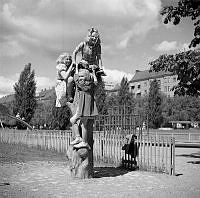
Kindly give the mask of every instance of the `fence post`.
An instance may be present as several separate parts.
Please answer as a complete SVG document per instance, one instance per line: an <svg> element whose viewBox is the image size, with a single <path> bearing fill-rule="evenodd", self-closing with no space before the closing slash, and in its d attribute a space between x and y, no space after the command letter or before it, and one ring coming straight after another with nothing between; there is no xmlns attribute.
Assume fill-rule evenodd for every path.
<svg viewBox="0 0 200 198"><path fill-rule="evenodd" d="M172 175L175 176L175 138L173 138L172 142L173 146L172 144L173 153L172 151L173 155L173 170Z"/></svg>
<svg viewBox="0 0 200 198"><path fill-rule="evenodd" d="M150 137L150 171L152 171L152 137Z"/></svg>
<svg viewBox="0 0 200 198"><path fill-rule="evenodd" d="M170 143L170 175L175 175L175 139L173 138L171 138Z"/></svg>
<svg viewBox="0 0 200 198"><path fill-rule="evenodd" d="M166 170L168 173L168 143L169 145L168 136L166 139L165 147L166 151L165 149L165 155L166 159L165 160L166 166Z"/></svg>
<svg viewBox="0 0 200 198"><path fill-rule="evenodd" d="M191 136L190 132L188 133L189 137L189 143L191 140Z"/></svg>
<svg viewBox="0 0 200 198"><path fill-rule="evenodd" d="M155 171L157 171L157 164L156 157L157 159L156 154L156 145L157 141L156 143L157 139L158 138L154 137L154 150L155 154L154 152L155 156Z"/></svg>

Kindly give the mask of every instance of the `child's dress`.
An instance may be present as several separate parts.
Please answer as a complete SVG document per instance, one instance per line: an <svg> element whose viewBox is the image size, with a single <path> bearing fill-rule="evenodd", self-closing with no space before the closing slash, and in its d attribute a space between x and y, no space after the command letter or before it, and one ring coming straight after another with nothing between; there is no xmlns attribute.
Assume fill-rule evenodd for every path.
<svg viewBox="0 0 200 198"><path fill-rule="evenodd" d="M66 82L62 76L61 73L62 71L66 71L67 69L66 65L65 64L61 64L61 63L56 66L57 71L57 75L56 77L57 79L55 88L56 96L56 107L61 107L62 105L62 101L65 97L66 99Z"/></svg>
<svg viewBox="0 0 200 198"><path fill-rule="evenodd" d="M93 117L98 115L98 111L96 105L96 103L94 97L94 80L92 75L88 69L80 69L78 73L79 74L75 74L74 78L76 85L76 91L73 104L75 110L76 111L72 114L77 113L78 117Z"/></svg>

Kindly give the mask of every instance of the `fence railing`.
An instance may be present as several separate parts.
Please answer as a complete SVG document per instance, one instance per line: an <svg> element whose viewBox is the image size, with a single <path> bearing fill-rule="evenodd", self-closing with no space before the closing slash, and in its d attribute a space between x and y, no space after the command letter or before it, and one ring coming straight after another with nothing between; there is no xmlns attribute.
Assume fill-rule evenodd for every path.
<svg viewBox="0 0 200 198"><path fill-rule="evenodd" d="M136 142L138 151L138 155L134 158L124 150L121 149L125 145L126 141L125 135L114 133L102 133L94 132L93 137L94 141L93 156L95 161L102 161L107 163L111 163L115 166L119 166L122 165L127 168L135 168L135 166L139 168L139 170L144 170L156 172L161 172L166 173L171 175L175 174L175 142L174 138L153 136L148 139L139 135ZM39 149L50 150L54 150L60 153L66 153L69 147L70 143L72 139L72 133L69 131L43 131L45 130L34 131L22 130L24 131L16 130L0 130L0 142L3 142L11 144L26 145L30 147L35 147Z"/></svg>
<svg viewBox="0 0 200 198"><path fill-rule="evenodd" d="M138 165L140 170L143 170L157 172L161 172L166 173L171 175L175 175L175 139L172 137L155 136L151 136L147 138L140 138L140 139L136 141L139 146Z"/></svg>
<svg viewBox="0 0 200 198"><path fill-rule="evenodd" d="M0 130L0 141L3 142L11 144L19 144L26 145L30 147L35 147L46 150L51 149L49 150L54 150L58 152L65 153L67 150L72 139L72 135L70 131L54 131L48 130L50 131L40 130L35 130L31 131L27 130L16 130L12 129L14 130Z"/></svg>
<svg viewBox="0 0 200 198"><path fill-rule="evenodd" d="M160 137L158 136L169 137L173 137L177 140L175 141L186 142L200 142L200 131L194 132L173 132L175 131L171 132L172 131L166 132L165 131L159 132L150 132L148 133L147 131L143 131L143 136L146 136L146 138L149 134L149 136L153 136ZM139 134L139 132L136 132L136 134Z"/></svg>
<svg viewBox="0 0 200 198"><path fill-rule="evenodd" d="M96 131L103 131L108 133L123 134L135 134L137 130L142 134L143 123L145 122L143 118L139 115L135 114L120 114L116 112L115 114L103 115L99 115L96 120L95 118L94 129Z"/></svg>

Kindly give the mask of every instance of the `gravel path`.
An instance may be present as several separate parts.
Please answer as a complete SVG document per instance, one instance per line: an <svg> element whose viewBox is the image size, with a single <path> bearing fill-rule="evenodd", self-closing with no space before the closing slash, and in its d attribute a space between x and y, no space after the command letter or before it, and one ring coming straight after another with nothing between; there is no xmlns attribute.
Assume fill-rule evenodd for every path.
<svg viewBox="0 0 200 198"><path fill-rule="evenodd" d="M27 198L25 197L48 198L54 197L61 198L75 197L82 198L92 198L97 197L106 198L110 197L117 198L127 198L138 197L142 198L151 197L158 198L162 197L195 198L200 198L200 149L190 149L176 148L176 170L177 176L170 176L162 174L138 171L133 171L129 172L118 168L106 167L105 164L95 164L95 178L86 180L81 180L71 179L69 175L68 164L64 155L48 151L41 151L30 148L4 145L0 144L0 198Z"/></svg>

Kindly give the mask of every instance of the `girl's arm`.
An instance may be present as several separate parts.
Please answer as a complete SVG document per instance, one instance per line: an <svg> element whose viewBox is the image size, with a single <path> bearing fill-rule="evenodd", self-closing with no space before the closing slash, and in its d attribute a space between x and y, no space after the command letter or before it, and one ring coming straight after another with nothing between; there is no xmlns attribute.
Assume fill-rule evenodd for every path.
<svg viewBox="0 0 200 198"><path fill-rule="evenodd" d="M84 44L84 42L81 42L75 49L73 52L72 57L72 63L76 65L75 74L78 74L78 64L76 62L76 57L78 53L78 52L82 52Z"/></svg>
<svg viewBox="0 0 200 198"><path fill-rule="evenodd" d="M97 46L96 51L97 49L97 58L98 66L101 68L103 68L102 60L101 55L101 45L100 42Z"/></svg>
<svg viewBox="0 0 200 198"><path fill-rule="evenodd" d="M82 52L84 44L84 42L81 42L75 49L73 52L72 57L72 61L75 65L76 63L76 57L78 52Z"/></svg>
<svg viewBox="0 0 200 198"><path fill-rule="evenodd" d="M74 66L74 64L71 64L67 71L64 71L64 70L60 72L61 76L66 80L68 79Z"/></svg>

